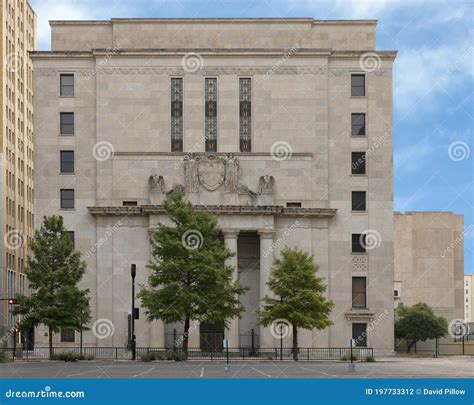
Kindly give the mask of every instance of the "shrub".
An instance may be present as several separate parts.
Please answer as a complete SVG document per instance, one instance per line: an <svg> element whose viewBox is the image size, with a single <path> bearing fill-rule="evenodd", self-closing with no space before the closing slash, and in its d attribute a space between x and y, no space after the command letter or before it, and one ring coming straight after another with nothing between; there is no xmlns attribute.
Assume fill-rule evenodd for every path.
<svg viewBox="0 0 474 405"><path fill-rule="evenodd" d="M10 361L10 359L8 355L5 351L0 351L0 363L6 363Z"/></svg>
<svg viewBox="0 0 474 405"><path fill-rule="evenodd" d="M94 360L94 356L92 355L80 355L79 353L75 352L65 352L54 355L53 354L52 360L56 360L68 362L75 362L81 360L86 360L91 361L89 360Z"/></svg>
<svg viewBox="0 0 474 405"><path fill-rule="evenodd" d="M376 361L374 357L372 356L367 356L365 359L366 362L374 362Z"/></svg>
<svg viewBox="0 0 474 405"><path fill-rule="evenodd" d="M341 357L341 360L344 361L348 361L352 360L353 361L357 361L358 359L358 357L356 355L352 354L352 358L351 359L351 355L345 355Z"/></svg>
<svg viewBox="0 0 474 405"><path fill-rule="evenodd" d="M146 353L141 355L141 361L146 362L155 361L156 359L155 354L153 353Z"/></svg>

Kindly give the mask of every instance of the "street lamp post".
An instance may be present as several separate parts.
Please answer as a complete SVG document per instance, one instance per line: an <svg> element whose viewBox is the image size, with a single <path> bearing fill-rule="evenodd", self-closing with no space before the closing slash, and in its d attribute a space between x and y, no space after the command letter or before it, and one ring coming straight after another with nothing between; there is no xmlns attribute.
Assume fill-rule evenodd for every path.
<svg viewBox="0 0 474 405"><path fill-rule="evenodd" d="M131 328L131 344L132 356L132 360L136 360L136 340L134 323L135 319L135 284L136 268L136 264L131 264L132 289L132 307Z"/></svg>

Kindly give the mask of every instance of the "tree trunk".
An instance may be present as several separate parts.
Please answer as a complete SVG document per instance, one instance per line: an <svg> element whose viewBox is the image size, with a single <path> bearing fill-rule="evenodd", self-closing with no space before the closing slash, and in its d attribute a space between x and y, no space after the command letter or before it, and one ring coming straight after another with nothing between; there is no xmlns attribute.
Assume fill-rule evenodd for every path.
<svg viewBox="0 0 474 405"><path fill-rule="evenodd" d="M49 359L52 360L53 360L53 331L51 326L49 326L48 341L49 339Z"/></svg>
<svg viewBox="0 0 474 405"><path fill-rule="evenodd" d="M293 359L294 361L298 361L298 339L297 332L297 328L293 323Z"/></svg>
<svg viewBox="0 0 474 405"><path fill-rule="evenodd" d="M182 348L185 358L186 360L188 356L188 344L189 334L190 322L189 318L186 318L184 324L184 328L183 339Z"/></svg>
<svg viewBox="0 0 474 405"><path fill-rule="evenodd" d="M417 341L418 340L412 340L410 344L408 345L407 350L407 354L411 352L410 351L412 347Z"/></svg>

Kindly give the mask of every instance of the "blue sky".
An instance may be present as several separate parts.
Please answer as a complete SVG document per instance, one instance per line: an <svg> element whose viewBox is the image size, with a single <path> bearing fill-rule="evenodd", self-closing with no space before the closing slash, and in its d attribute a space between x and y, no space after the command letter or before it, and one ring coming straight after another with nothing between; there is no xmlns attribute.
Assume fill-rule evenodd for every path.
<svg viewBox="0 0 474 405"><path fill-rule="evenodd" d="M186 1L146 0L123 1L103 0L29 0L38 15L39 49L50 49L50 34L48 19L106 19L117 17L310 17L317 19L378 19L377 48L381 50L399 50L394 72L394 121L395 209L401 211L451 211L464 215L465 229L465 273L474 273L474 146L473 135L474 113L474 62L474 5L473 1L439 0L382 0L374 1L358 0L324 1L314 0L246 0L238 1L192 0Z"/></svg>

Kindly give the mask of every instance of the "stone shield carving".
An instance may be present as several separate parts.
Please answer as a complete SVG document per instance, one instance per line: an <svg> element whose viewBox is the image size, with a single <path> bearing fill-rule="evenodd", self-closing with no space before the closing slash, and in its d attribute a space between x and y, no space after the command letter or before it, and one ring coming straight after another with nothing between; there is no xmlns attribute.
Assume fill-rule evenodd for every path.
<svg viewBox="0 0 474 405"><path fill-rule="evenodd" d="M225 178L225 164L222 159L215 155L208 155L199 161L197 169L198 178L200 183L206 190L210 191L214 191L218 189L223 183Z"/></svg>

